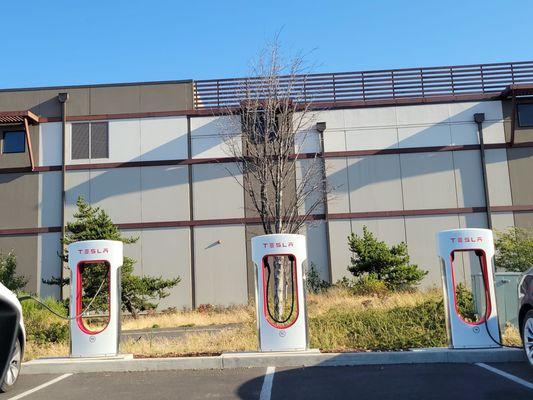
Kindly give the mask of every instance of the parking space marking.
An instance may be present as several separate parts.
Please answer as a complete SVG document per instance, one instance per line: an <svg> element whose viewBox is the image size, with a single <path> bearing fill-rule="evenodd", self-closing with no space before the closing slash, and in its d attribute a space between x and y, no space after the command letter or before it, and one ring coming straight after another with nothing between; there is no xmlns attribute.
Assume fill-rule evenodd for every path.
<svg viewBox="0 0 533 400"><path fill-rule="evenodd" d="M476 365L487 370L504 377L529 389L533 389L533 383L532 383L520 378L501 370L493 367L484 363L478 363L474 364Z"/></svg>
<svg viewBox="0 0 533 400"><path fill-rule="evenodd" d="M42 384L34 388L19 394L11 398L7 399L8 400L17 400L27 396L40 390L47 387L52 385L60 381L73 375L72 373L66 373L49 381Z"/></svg>
<svg viewBox="0 0 533 400"><path fill-rule="evenodd" d="M260 400L270 400L275 370L275 366L269 366L266 371L260 396Z"/></svg>

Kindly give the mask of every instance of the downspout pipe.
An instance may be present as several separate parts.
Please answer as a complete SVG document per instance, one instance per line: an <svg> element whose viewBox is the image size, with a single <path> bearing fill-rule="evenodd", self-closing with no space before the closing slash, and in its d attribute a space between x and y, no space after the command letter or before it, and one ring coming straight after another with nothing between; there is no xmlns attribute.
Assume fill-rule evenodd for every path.
<svg viewBox="0 0 533 400"><path fill-rule="evenodd" d="M62 135L62 192L61 199L62 197L61 222L61 253L64 254L65 250L64 241L66 233L66 223L65 219L66 201L66 132L67 110L67 102L69 98L69 93L58 93L58 100L61 105ZM62 259L61 264L61 275L62 281L68 277L68 270L66 265ZM68 290L65 286L61 286L60 295L62 299L68 298Z"/></svg>
<svg viewBox="0 0 533 400"><path fill-rule="evenodd" d="M488 229L492 229L492 216L490 198L489 193L487 171L486 167L485 148L482 125L485 120L485 113L475 113L474 116L474 122L477 124L478 136L480 147L480 156L482 171L484 191L485 198L486 208L487 225Z"/></svg>

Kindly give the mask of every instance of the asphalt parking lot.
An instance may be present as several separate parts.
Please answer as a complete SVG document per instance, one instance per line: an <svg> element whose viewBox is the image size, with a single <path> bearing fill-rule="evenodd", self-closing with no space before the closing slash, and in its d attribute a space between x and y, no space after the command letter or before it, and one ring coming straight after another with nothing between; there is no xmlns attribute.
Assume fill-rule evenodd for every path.
<svg viewBox="0 0 533 400"><path fill-rule="evenodd" d="M15 390L0 396L0 400L17 399L39 400L104 399L108 400L175 399L307 399L451 399L456 400L469 399L524 399L533 398L533 370L524 363L492 363L488 364L424 364L342 367L274 368L225 369L221 370L99 373L53 375L22 375Z"/></svg>

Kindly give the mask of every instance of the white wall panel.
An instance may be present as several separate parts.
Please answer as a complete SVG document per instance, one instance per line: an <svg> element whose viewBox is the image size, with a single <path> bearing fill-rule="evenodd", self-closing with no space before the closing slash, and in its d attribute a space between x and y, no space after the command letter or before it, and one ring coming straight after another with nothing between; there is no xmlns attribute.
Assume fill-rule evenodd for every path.
<svg viewBox="0 0 533 400"><path fill-rule="evenodd" d="M300 206L299 211L302 215L313 208L312 214L319 214L324 212L323 201L323 189L317 190L317 188L323 188L323 159L318 158L316 159L302 159L296 161L296 187L299 188L299 192L306 195L304 200Z"/></svg>
<svg viewBox="0 0 533 400"><path fill-rule="evenodd" d="M498 143L505 143L505 135L504 126L502 122L484 122L483 125L483 136L485 144Z"/></svg>
<svg viewBox="0 0 533 400"><path fill-rule="evenodd" d="M505 230L509 228L514 226L515 224L513 212L502 212L494 213L493 211L492 216L492 221L493 229L496 230Z"/></svg>
<svg viewBox="0 0 533 400"><path fill-rule="evenodd" d="M91 170L90 193L91 204L101 207L106 211L115 223L131 223L141 221L141 201L140 168L117 168L113 169Z"/></svg>
<svg viewBox="0 0 533 400"><path fill-rule="evenodd" d="M62 123L58 122L52 123L43 123L39 125L39 131L40 135L39 140L39 166L54 166L62 164Z"/></svg>
<svg viewBox="0 0 533 400"><path fill-rule="evenodd" d="M347 129L345 134L346 136L346 148L348 151L361 150L368 150L383 149L398 148L398 133L395 127L385 127L377 129L365 129L353 130Z"/></svg>
<svg viewBox="0 0 533 400"><path fill-rule="evenodd" d="M400 155L404 204L405 210L443 208L452 208L457 207L457 200L455 190L455 184L452 154L451 152L446 152L440 153L435 152L431 153L424 153L402 154Z"/></svg>
<svg viewBox="0 0 533 400"><path fill-rule="evenodd" d="M194 228L195 248L195 260L196 300L197 304L212 304L228 306L234 304L247 304L247 280L245 231L244 226L220 226L214 227L206 226Z"/></svg>
<svg viewBox="0 0 533 400"><path fill-rule="evenodd" d="M397 121L399 126L403 126L417 124L443 124L449 122L449 111L448 104L426 104L425 105L397 106L396 109Z"/></svg>
<svg viewBox="0 0 533 400"><path fill-rule="evenodd" d="M321 151L320 135L315 129L311 129L306 131L300 131L295 134L295 152L300 153L316 153Z"/></svg>
<svg viewBox="0 0 533 400"><path fill-rule="evenodd" d="M459 222L459 228L487 228L487 222L486 213L469 213L465 214L458 214Z"/></svg>
<svg viewBox="0 0 533 400"><path fill-rule="evenodd" d="M231 138L237 143L239 143L238 135L240 134L240 117L236 116L224 117L201 117L191 118L191 126L192 158L226 157L231 156L228 146L225 142L226 138Z"/></svg>
<svg viewBox="0 0 533 400"><path fill-rule="evenodd" d="M501 205L512 205L511 191L509 178L509 174L506 149L491 149L485 151L486 159L486 164L490 201L492 206Z"/></svg>
<svg viewBox="0 0 533 400"><path fill-rule="evenodd" d="M366 108L362 108L344 109L344 126L348 129L352 128L367 127L375 128L380 127L395 126L397 122L396 107L370 107Z"/></svg>
<svg viewBox="0 0 533 400"><path fill-rule="evenodd" d="M66 221L72 221L73 215L77 209L76 203L79 196L82 196L86 202L90 203L90 174L88 170L82 170L78 171L66 171L66 186L65 201L66 199L65 217Z"/></svg>
<svg viewBox="0 0 533 400"><path fill-rule="evenodd" d="M308 263L309 269L313 263L321 278L321 279L329 281L329 275L328 260L327 247L326 222L318 222L316 223L312 223L306 224L305 229L306 241L307 245Z"/></svg>
<svg viewBox="0 0 533 400"><path fill-rule="evenodd" d="M242 186L236 181L234 175L242 184L242 176L235 165L227 163L226 164L219 163L215 164L201 164L193 166L194 216L195 219L239 218L244 216L244 192Z"/></svg>
<svg viewBox="0 0 533 400"><path fill-rule="evenodd" d="M310 112L310 118L317 123L320 122L326 122L326 133L328 129L338 130L336 129L342 129L345 127L344 116L345 118L344 110L328 110L324 111L314 111Z"/></svg>
<svg viewBox="0 0 533 400"><path fill-rule="evenodd" d="M476 113L485 113L485 117L487 121L502 120L503 116L501 101L483 101L479 102L449 102L450 118L450 122L469 122L473 121L473 115Z"/></svg>
<svg viewBox="0 0 533 400"><path fill-rule="evenodd" d="M141 161L165 160L178 159L185 159L188 157L187 128L187 117L169 117L167 118L144 118L140 120L141 144Z"/></svg>
<svg viewBox="0 0 533 400"><path fill-rule="evenodd" d="M345 213L350 212L350 195L349 197L350 189L348 183L348 169L347 158L330 158L326 159L326 171L328 184L331 188L331 190L328 201L328 211L331 213Z"/></svg>
<svg viewBox="0 0 533 400"><path fill-rule="evenodd" d="M48 285L42 282L42 278L47 280L53 277L61 277L61 261L58 255L61 251L60 238L61 237L60 233L46 233L44 234L39 234L37 244L38 248L37 265L40 266L40 275L37 283L40 288L38 291L40 297L43 298L50 297L59 298L60 292L60 287L53 285Z"/></svg>
<svg viewBox="0 0 533 400"><path fill-rule="evenodd" d="M325 152L346 151L346 134L344 130L331 130L327 129L324 133L324 146Z"/></svg>
<svg viewBox="0 0 533 400"><path fill-rule="evenodd" d="M154 276L160 276L166 279L172 279L178 276L181 278L181 282L175 287L169 290L170 296L161 301L158 308L163 309L170 307L184 308L188 308L192 307L191 296L190 241L189 236L190 232L189 228L174 228L172 229L144 229L142 233L142 259L143 275ZM228 286L224 289L230 291L233 289Z"/></svg>
<svg viewBox="0 0 533 400"><path fill-rule="evenodd" d="M348 169L351 212L398 210L403 209L402 188L400 177L400 166L399 155L394 154L390 155L378 155L348 158Z"/></svg>
<svg viewBox="0 0 533 400"><path fill-rule="evenodd" d="M451 144L451 133L449 124L445 123L441 124L424 125L412 126L398 127L398 140L400 148L421 147L443 146L447 146Z"/></svg>
<svg viewBox="0 0 533 400"><path fill-rule="evenodd" d="M142 242L142 230L126 230L121 230L122 235L128 238L137 238L138 240L134 243L124 245L124 256L129 257L135 260L133 273L139 276L143 276L142 250L143 247Z"/></svg>
<svg viewBox="0 0 533 400"><path fill-rule="evenodd" d="M53 171L55 172L44 172L39 174L38 227L52 227L61 225L62 195L62 176L61 172Z"/></svg>
<svg viewBox="0 0 533 400"><path fill-rule="evenodd" d="M441 289L441 267L437 256L436 239L437 232L447 229L455 229L459 228L459 220L457 215L440 215L436 216L419 216L405 217L407 244L412 263L417 264L420 268L429 272L423 282L422 287L428 287L435 286Z"/></svg>
<svg viewBox="0 0 533 400"><path fill-rule="evenodd" d="M477 127L476 123L470 122L465 122L463 123L455 123L450 125L451 131L451 145L462 145L477 144L479 143Z"/></svg>
<svg viewBox="0 0 533 400"><path fill-rule="evenodd" d="M140 119L128 119L126 120L113 120L109 121L109 159L91 159L92 164L93 163L140 161L140 151L141 147L140 140Z"/></svg>
<svg viewBox="0 0 533 400"><path fill-rule="evenodd" d="M189 220L189 214L188 170L186 166L155 166L153 167L143 167L140 169L141 175L141 183L142 221L146 222L181 220Z"/></svg>
<svg viewBox="0 0 533 400"><path fill-rule="evenodd" d="M351 232L351 224L350 220L337 220L330 220L329 224L330 232L330 242L332 277L332 284L343 278L351 276L347 269L347 268L350 263L351 254L348 247L348 237Z"/></svg>
<svg viewBox="0 0 533 400"><path fill-rule="evenodd" d="M403 217L393 217L389 218L374 218L352 219L351 223L352 231L358 235L363 235L363 227L366 226L378 239L386 243L390 246L406 241L405 232L405 225Z"/></svg>
<svg viewBox="0 0 533 400"><path fill-rule="evenodd" d="M453 162L455 170L455 183L457 195L458 207L471 207L484 206L485 202L483 180L479 151L475 150L473 151L457 151L453 152Z"/></svg>

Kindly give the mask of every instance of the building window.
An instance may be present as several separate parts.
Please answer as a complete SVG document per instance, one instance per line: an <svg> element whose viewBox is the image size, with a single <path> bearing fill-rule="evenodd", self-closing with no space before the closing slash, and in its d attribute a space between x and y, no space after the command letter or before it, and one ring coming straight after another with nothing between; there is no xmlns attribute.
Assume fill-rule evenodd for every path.
<svg viewBox="0 0 533 400"><path fill-rule="evenodd" d="M25 131L6 131L3 135L3 153L24 153L26 148L25 137Z"/></svg>
<svg viewBox="0 0 533 400"><path fill-rule="evenodd" d="M92 122L90 123L80 123L72 124L72 133L71 160L88 159L94 159L109 158L109 147L108 122Z"/></svg>
<svg viewBox="0 0 533 400"><path fill-rule="evenodd" d="M529 103L531 104L519 104L517 105L518 117L518 126L521 127L533 127L533 103Z"/></svg>

